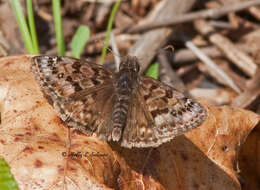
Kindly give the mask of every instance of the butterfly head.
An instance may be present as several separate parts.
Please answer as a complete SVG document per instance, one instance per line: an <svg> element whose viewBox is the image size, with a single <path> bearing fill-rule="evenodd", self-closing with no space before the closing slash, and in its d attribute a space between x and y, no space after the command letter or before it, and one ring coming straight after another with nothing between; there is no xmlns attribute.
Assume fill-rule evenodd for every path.
<svg viewBox="0 0 260 190"><path fill-rule="evenodd" d="M119 67L119 71L126 71L130 72L129 71L134 73L138 73L140 69L140 67L137 57L133 56L126 56L121 62Z"/></svg>

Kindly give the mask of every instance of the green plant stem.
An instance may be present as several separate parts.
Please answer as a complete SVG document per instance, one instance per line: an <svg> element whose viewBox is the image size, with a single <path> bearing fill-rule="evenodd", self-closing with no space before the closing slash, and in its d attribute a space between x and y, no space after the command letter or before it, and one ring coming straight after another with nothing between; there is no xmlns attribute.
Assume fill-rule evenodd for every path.
<svg viewBox="0 0 260 190"><path fill-rule="evenodd" d="M72 55L74 57L79 59L81 54L83 51L86 44L88 40L90 35L90 31L88 27L83 25L81 25L77 30L73 37L71 45Z"/></svg>
<svg viewBox="0 0 260 190"><path fill-rule="evenodd" d="M37 35L35 27L34 16L32 5L32 0L26 0L27 10L28 15L28 19L30 31L32 42L34 50L35 55L36 54L39 54L38 44Z"/></svg>
<svg viewBox="0 0 260 190"><path fill-rule="evenodd" d="M31 38L26 22L21 5L19 1L20 0L10 0L10 2L14 11L17 22L22 36L23 40L24 41L27 53L34 53L34 50Z"/></svg>
<svg viewBox="0 0 260 190"><path fill-rule="evenodd" d="M65 46L63 34L62 25L61 11L60 6L60 0L52 0L52 4L54 19L55 29L57 42L58 48L58 55L60 56L64 56L65 54Z"/></svg>
<svg viewBox="0 0 260 190"><path fill-rule="evenodd" d="M101 57L100 64L103 64L104 62L107 50L110 37L110 35L112 28L115 15L118 8L120 4L121 0L117 0L117 1L114 5L112 9L111 14L110 14L107 27L105 40L104 47L103 46Z"/></svg>

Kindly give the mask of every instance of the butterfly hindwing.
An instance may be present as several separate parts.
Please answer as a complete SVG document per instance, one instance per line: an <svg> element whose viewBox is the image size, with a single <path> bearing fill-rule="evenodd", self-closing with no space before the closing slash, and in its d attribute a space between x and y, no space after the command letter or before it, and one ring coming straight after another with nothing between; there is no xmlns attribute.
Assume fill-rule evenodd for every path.
<svg viewBox="0 0 260 190"><path fill-rule="evenodd" d="M107 141L111 140L112 123L111 119L112 105L111 103L114 101L113 90L114 89L106 87L106 88L98 90L86 95L81 96L77 96L76 98L69 101L65 103L57 101L53 104L55 108L58 112L63 121L65 121L68 126L73 127L88 135L92 135L94 134L101 139Z"/></svg>
<svg viewBox="0 0 260 190"><path fill-rule="evenodd" d="M207 111L200 104L186 97L181 93L171 87L151 78L145 77L141 77L140 79L136 102L131 111L132 113L127 125L124 133L123 142L123 146L148 147L156 147L163 143L168 141L177 136L182 134L187 131L199 126L207 117Z"/></svg>
<svg viewBox="0 0 260 190"><path fill-rule="evenodd" d="M122 136L121 146L129 148L136 147L155 147L159 145L158 139L155 133L153 122L147 115L147 113L144 109L144 107L137 94L133 97L133 101L132 101L128 111L128 120Z"/></svg>

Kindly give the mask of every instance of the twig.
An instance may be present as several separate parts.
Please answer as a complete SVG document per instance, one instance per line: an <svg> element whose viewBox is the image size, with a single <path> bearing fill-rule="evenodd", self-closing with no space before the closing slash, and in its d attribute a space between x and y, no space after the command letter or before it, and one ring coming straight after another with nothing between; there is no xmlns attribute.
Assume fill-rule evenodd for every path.
<svg viewBox="0 0 260 190"><path fill-rule="evenodd" d="M209 69L211 71L213 71L209 73L215 78L217 77L218 81L220 81L224 84L228 86L234 90L235 92L240 93L241 93L241 91L236 85L231 78L222 71L211 59L204 54L190 41L186 41L185 43L186 47L190 48L205 64Z"/></svg>
<svg viewBox="0 0 260 190"><path fill-rule="evenodd" d="M160 71L160 80L165 83L175 88L181 92L183 92L187 91L185 86L183 82L174 70L173 70L168 61L165 53L163 52L159 54L158 57L160 64L161 68Z"/></svg>
<svg viewBox="0 0 260 190"><path fill-rule="evenodd" d="M230 12L229 14L228 12L227 18L228 16L229 24L230 22L233 27L234 28L238 28L239 26L239 22L235 13L234 12ZM237 1L235 0L220 0L221 4L220 6L226 6L231 5L235 3L237 3Z"/></svg>
<svg viewBox="0 0 260 190"><path fill-rule="evenodd" d="M111 31L110 38L110 43L112 47L114 58L115 60L116 70L119 71L120 60L120 56L117 46L115 39L114 33L112 32Z"/></svg>
<svg viewBox="0 0 260 190"><path fill-rule="evenodd" d="M173 64L182 64L184 62L188 62L195 61L199 59L193 52L193 51L187 48L188 49L181 49L177 51L174 55L173 60ZM214 58L222 56L222 54L216 47L212 46L208 46L206 47L200 48L200 51L207 56Z"/></svg>
<svg viewBox="0 0 260 190"><path fill-rule="evenodd" d="M215 18L228 14L228 13L237 11L242 10L251 6L257 5L260 4L260 0L252 0L250 1L246 1L235 4L232 4L228 6L223 6L219 8L201 11L177 16L168 20L164 20L160 22L154 22L142 25L138 25L131 28L126 32L130 33L142 32L144 31L162 27L177 25L175 24L180 23L188 22L201 18Z"/></svg>
<svg viewBox="0 0 260 190"><path fill-rule="evenodd" d="M128 54L137 56L141 61L142 65L141 66L141 72L144 71L154 57L157 53L160 48L164 45L173 31L173 28L161 28L156 30L150 31L142 35L142 37L129 49ZM168 19L174 17L179 14L183 14L184 12L189 10L193 5L196 2L193 0L187 0L179 1L165 0L157 4L157 5L149 15L143 22L149 23Z"/></svg>
<svg viewBox="0 0 260 190"><path fill-rule="evenodd" d="M209 24L214 27L225 29L234 29L234 28L230 23L221 21L217 21L211 20L213 21L209 21Z"/></svg>
<svg viewBox="0 0 260 190"><path fill-rule="evenodd" d="M258 70L255 76L249 81L249 85L248 89L243 92L243 93L238 96L232 101L231 106L245 108L251 104L260 94L260 77L259 73L260 71Z"/></svg>
<svg viewBox="0 0 260 190"><path fill-rule="evenodd" d="M122 28L118 28L113 30L114 34L116 35L120 33L137 33L145 31L162 27L167 27L176 25L182 23L194 21L194 20L202 18L214 18L222 16L227 14L231 12L234 12L242 10L252 6L255 6L260 4L260 0L249 0L251 1L238 2L240 3L230 5L228 6L224 6L214 9L204 10L196 12L181 15L177 15L169 19L166 19L162 21L151 21L150 23L142 24L135 26L131 24L131 25ZM105 33L100 33L95 35L90 38L89 42L92 42L98 39L104 38L105 37Z"/></svg>
<svg viewBox="0 0 260 190"><path fill-rule="evenodd" d="M260 9L258 7L252 6L254 7L250 7L248 10L251 14L253 16L257 19L260 20Z"/></svg>
<svg viewBox="0 0 260 190"><path fill-rule="evenodd" d="M238 87L240 89L243 91L247 89L246 82L246 78L243 77L236 72L232 70L231 69L229 65L228 61L222 59L222 60L216 62L215 64L217 64L219 68L223 70L235 83ZM205 73L206 72L215 72L210 70L209 70L205 64L201 62L198 62L201 64L198 64L198 68L201 72ZM221 80L220 83L222 83Z"/></svg>
<svg viewBox="0 0 260 190"><path fill-rule="evenodd" d="M173 59L173 62L176 63L186 62L198 60L198 58L191 50L187 49L181 49L176 52ZM223 54L217 47L213 46L207 46L199 49L206 55L212 58L215 58L224 56ZM241 43L237 43L239 44L235 44L235 45L238 49L247 53L251 53L253 51L251 47L250 48L247 44Z"/></svg>
<svg viewBox="0 0 260 190"><path fill-rule="evenodd" d="M235 64L243 71L247 74L247 75L252 76L256 73L257 66L249 56L245 53L239 50L229 39L222 35L216 32L213 27L209 25L206 21L202 20L196 20L195 22L195 26L198 31L205 36L209 35L209 39L211 43L215 44L223 53L227 58Z"/></svg>

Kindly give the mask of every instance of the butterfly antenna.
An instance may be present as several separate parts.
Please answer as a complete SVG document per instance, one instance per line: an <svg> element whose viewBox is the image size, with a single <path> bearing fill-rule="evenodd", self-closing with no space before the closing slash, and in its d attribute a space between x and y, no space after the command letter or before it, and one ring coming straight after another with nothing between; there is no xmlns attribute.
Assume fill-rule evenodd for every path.
<svg viewBox="0 0 260 190"><path fill-rule="evenodd" d="M168 50L169 49L173 52L174 52L174 48L175 49L173 45L168 45L162 49L164 50Z"/></svg>
<svg viewBox="0 0 260 190"><path fill-rule="evenodd" d="M112 51L111 52L114 56L116 66L116 70L119 71L120 59L120 57L117 45L116 46L115 36L113 32L111 32L110 37L110 43L112 47ZM108 49L109 51L109 48Z"/></svg>
<svg viewBox="0 0 260 190"><path fill-rule="evenodd" d="M168 45L158 50L157 54L159 54L163 52L168 52L170 49L170 51L172 54L170 55L173 55L174 50L174 46L172 45Z"/></svg>
<svg viewBox="0 0 260 190"><path fill-rule="evenodd" d="M120 59L121 58L123 57L121 56L120 56L116 43L114 33L112 32L111 31L110 38L109 42L112 47L112 49L109 47L105 48L113 54L115 61L116 67L116 71L119 71ZM105 45L105 43L98 39L94 41L101 43L104 47Z"/></svg>

